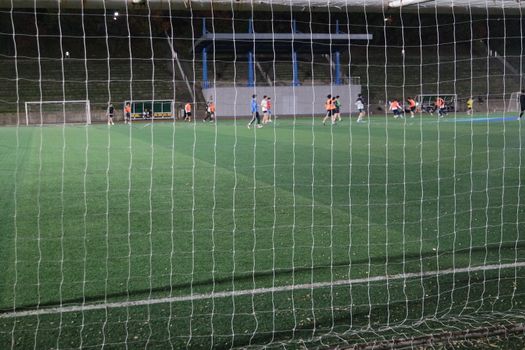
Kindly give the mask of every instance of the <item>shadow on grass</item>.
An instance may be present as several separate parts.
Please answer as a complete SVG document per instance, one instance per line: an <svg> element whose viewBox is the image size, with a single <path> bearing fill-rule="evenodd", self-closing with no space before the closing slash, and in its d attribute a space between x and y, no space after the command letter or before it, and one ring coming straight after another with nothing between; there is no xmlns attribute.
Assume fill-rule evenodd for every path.
<svg viewBox="0 0 525 350"><path fill-rule="evenodd" d="M481 300L459 300L440 303L439 300L453 292L448 290L446 294L429 296L422 299L398 300L393 300L388 304L377 304L349 307L344 310L339 309L334 314L328 311L316 313L315 317L303 318L289 329L274 332L258 333L253 336L249 334L236 334L234 346L239 347L255 344L261 346L280 343L284 345L299 344L306 348L314 347L331 348L344 344L348 346L362 343L378 341L389 341L406 338L443 333L467 331L473 327L487 327L494 326L498 321L505 324L511 323L510 319L503 319L503 313L496 317L480 318L474 321L470 314L478 312ZM481 277L475 278L459 278L455 277L456 285L464 285L475 282L478 294L480 289L484 289ZM497 299L495 295L484 301L486 311L490 311L493 304ZM214 346L214 349L230 349L232 345L229 341L219 346ZM514 309L509 315L514 315L521 319L521 311ZM380 349L391 349L391 347L381 347ZM510 295L507 299L510 308ZM460 315L465 311L464 318Z"/></svg>
<svg viewBox="0 0 525 350"><path fill-rule="evenodd" d="M20 305L16 307L16 311L22 311L48 307L57 307L61 305L66 305L88 303L101 302L108 300L122 298L128 298L142 296L147 297L154 293L173 292L180 290L188 289L191 287L219 285L232 282L232 276L226 278L207 279L199 280L192 283L188 282L161 286L152 288L110 293L106 295L100 294L76 298L64 299L61 303L57 300L53 300L36 304L30 304ZM348 266L361 265L367 267L369 263L374 264L378 264L385 263L385 256L377 256L350 261L347 260L335 263L331 266L300 267L251 273L236 274L234 277L234 282L252 282L254 278L265 278L277 276L286 276L287 274L326 270ZM513 250L516 248L525 248L525 241L521 241L516 243L512 242L505 243L500 246L499 243L485 247L481 246L455 250L456 255L467 252L472 253L484 253L487 251L497 251L501 249ZM390 264L401 264L408 260L417 258L422 259L432 258L436 256L435 250L422 254L417 253L392 256L387 257ZM452 252L443 252L440 256L441 261L442 259L452 255ZM0 309L0 314L4 313L13 312L12 308L7 309ZM441 269L448 268L450 266L441 267Z"/></svg>

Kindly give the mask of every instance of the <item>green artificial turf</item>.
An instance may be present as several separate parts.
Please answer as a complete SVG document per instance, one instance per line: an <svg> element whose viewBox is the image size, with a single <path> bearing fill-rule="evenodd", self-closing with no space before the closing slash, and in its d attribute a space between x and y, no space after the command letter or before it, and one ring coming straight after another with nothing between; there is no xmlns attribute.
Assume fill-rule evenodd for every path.
<svg viewBox="0 0 525 350"><path fill-rule="evenodd" d="M496 269L420 277L365 280L369 277L524 262L525 182L525 128L515 120L482 119L471 121L459 116L440 121L428 116L405 121L377 116L364 125L345 120L336 127L323 127L319 118L306 117L282 120L261 129L247 129L245 120L219 122L217 126L208 123L156 122L151 124L74 126L10 127L0 128L0 266L0 348L33 349L94 347L127 348L222 348L270 345L296 347L362 342L469 328L506 321L524 312L525 268ZM11 311L75 305L109 303L254 289L258 294L207 296L169 303L20 317L1 317ZM273 292L258 289L345 280L362 279L357 283Z"/></svg>

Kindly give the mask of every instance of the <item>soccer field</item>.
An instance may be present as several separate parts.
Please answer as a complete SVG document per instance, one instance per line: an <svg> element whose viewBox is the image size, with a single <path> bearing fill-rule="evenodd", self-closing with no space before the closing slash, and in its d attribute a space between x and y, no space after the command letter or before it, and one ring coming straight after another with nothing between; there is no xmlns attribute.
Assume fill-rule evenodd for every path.
<svg viewBox="0 0 525 350"><path fill-rule="evenodd" d="M497 115L468 118L462 114L440 120L426 115L401 121L376 115L363 125L345 119L339 126L323 126L319 117L280 120L261 129L246 129L246 120L221 121L217 124L156 122L151 124L29 127L0 127L0 206L0 265L3 271L0 287L0 348L70 348L89 347L170 348L314 346L417 336L421 330L436 332L503 323L523 318L525 295L525 233L525 126L514 117Z"/></svg>

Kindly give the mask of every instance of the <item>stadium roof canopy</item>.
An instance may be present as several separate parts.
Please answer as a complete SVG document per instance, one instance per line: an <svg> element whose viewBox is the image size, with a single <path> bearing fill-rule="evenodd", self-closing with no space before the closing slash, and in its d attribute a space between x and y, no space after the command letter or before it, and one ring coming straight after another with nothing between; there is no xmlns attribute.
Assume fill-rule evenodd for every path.
<svg viewBox="0 0 525 350"><path fill-rule="evenodd" d="M407 12L449 12L462 13L471 11L477 13L496 13L520 14L525 11L525 0L103 0L0 0L0 8L11 8L13 4L17 8L57 8L60 3L61 8L110 9L121 9L127 6L131 9L142 9L146 8L155 9L179 9L210 10L212 5L214 10L224 10L233 9L237 11L250 10L267 10L271 8L276 11L289 10L290 4L299 11L311 9L317 11L342 9L352 11L384 12L393 10Z"/></svg>

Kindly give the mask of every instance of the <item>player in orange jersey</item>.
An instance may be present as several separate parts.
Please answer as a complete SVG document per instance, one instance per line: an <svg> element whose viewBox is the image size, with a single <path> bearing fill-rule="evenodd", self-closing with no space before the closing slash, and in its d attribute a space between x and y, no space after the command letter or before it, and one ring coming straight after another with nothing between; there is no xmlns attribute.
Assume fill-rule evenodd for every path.
<svg viewBox="0 0 525 350"><path fill-rule="evenodd" d="M323 120L323 125L326 125L326 120L331 119L332 119L332 124L335 124L335 121L333 119L335 108L336 110L335 103L335 98L332 98L332 96L328 94L327 99L325 102L325 106L326 114Z"/></svg>
<svg viewBox="0 0 525 350"><path fill-rule="evenodd" d="M389 109L393 112L395 120L396 119L400 117L402 118L402 108L398 100L394 98L390 103L390 105Z"/></svg>
<svg viewBox="0 0 525 350"><path fill-rule="evenodd" d="M129 102L128 101L125 105L124 110L124 120L125 124L131 124L131 107Z"/></svg>
<svg viewBox="0 0 525 350"><path fill-rule="evenodd" d="M184 111L185 111L184 118L185 121L191 122L192 112L191 104L189 102L185 104Z"/></svg>
<svg viewBox="0 0 525 350"><path fill-rule="evenodd" d="M435 104L438 112L438 116L441 118L445 116L446 114L446 106L445 101L443 98L439 97L437 97Z"/></svg>
<svg viewBox="0 0 525 350"><path fill-rule="evenodd" d="M410 112L411 118L414 118L415 114L416 107L416 103L414 99L410 97L407 98L408 107Z"/></svg>

